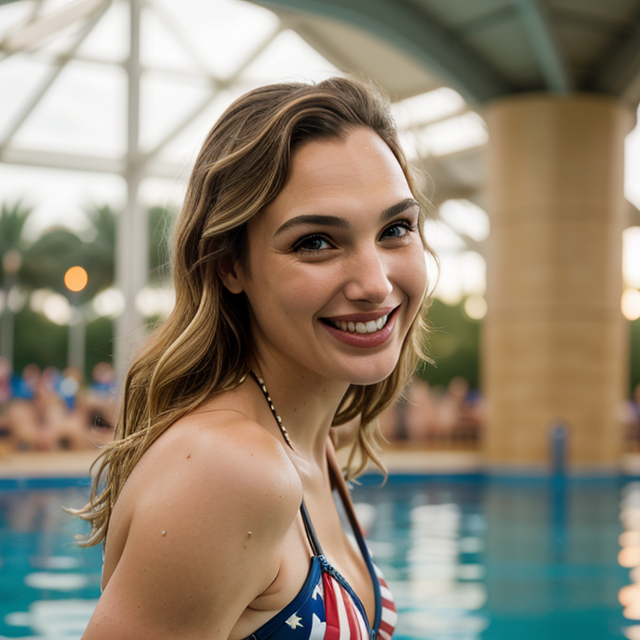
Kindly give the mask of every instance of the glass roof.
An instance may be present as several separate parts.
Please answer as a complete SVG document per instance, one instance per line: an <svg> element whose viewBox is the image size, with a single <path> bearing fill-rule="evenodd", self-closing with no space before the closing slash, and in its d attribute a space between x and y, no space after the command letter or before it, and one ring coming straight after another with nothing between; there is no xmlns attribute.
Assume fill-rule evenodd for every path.
<svg viewBox="0 0 640 640"><path fill-rule="evenodd" d="M82 210L92 203L122 206L126 193L124 179L112 170L127 151L127 75L125 65L129 49L129 3L125 0L22 0L0 5L0 93L11 98L0 100L0 201L22 200L35 208L27 230L33 238L51 224L66 224L82 231L87 224ZM285 80L318 80L340 72L271 11L242 0L181 0L180 4L162 0L147 0L142 7L140 49L141 85L139 146L141 154L152 154L162 170L154 169L141 185L140 196L145 204L179 204L190 166L210 126L233 99L256 85ZM445 87L395 103L394 112L409 156L415 159L430 156L437 160L462 151L477 149L486 143L487 131L481 116L470 110L460 95L451 89ZM481 243L488 234L488 217L478 206L465 201L449 201L442 205L439 219L430 223L429 233L443 264L438 293L449 301L484 293L484 260L476 251L470 251L465 236ZM627 138L626 195L640 209L640 134L637 129ZM66 166L91 165L93 171L72 171ZM624 241L640 254L640 238Z"/></svg>

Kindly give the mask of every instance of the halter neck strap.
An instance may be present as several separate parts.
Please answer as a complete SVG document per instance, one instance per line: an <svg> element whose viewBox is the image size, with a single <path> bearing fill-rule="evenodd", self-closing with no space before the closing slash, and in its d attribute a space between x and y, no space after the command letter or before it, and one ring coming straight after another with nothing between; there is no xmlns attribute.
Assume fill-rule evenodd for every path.
<svg viewBox="0 0 640 640"><path fill-rule="evenodd" d="M303 498L300 508L301 514L308 540L315 556L323 555L323 550L312 523ZM287 445L293 450L293 448L288 433L285 428L280 417L276 411L263 379L257 376L253 370L249 370L251 375L260 388L269 406L279 428Z"/></svg>
<svg viewBox="0 0 640 640"><path fill-rule="evenodd" d="M293 450L294 450L288 433L275 409L272 399L271 399L264 380L260 377L252 370L249 371L252 377L256 382L261 390L268 404L281 433L287 445Z"/></svg>

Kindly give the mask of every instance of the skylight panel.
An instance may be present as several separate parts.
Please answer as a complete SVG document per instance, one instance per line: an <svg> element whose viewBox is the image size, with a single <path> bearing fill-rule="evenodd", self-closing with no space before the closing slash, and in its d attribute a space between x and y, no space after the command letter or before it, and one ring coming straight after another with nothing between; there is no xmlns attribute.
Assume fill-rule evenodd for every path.
<svg viewBox="0 0 640 640"><path fill-rule="evenodd" d="M465 234L477 241L482 241L488 237L490 229L489 219L485 211L470 201L463 199L457 200L448 200L442 203L439 208L439 213L442 219L457 232Z"/></svg>
<svg viewBox="0 0 640 640"><path fill-rule="evenodd" d="M107 10L78 49L78 55L101 60L116 62L122 62L129 54L129 40L127 34L129 22L129 8L126 3L119 1L113 1Z"/></svg>
<svg viewBox="0 0 640 640"><path fill-rule="evenodd" d="M177 30L188 34L190 43L193 49L200 52L213 73L222 78L230 77L256 46L276 30L280 21L274 13L250 3L227 0L217 0L213 2L203 2L199 0L182 0L178 3L161 0L153 0L153 5L158 5L164 13L170 16L174 22Z"/></svg>
<svg viewBox="0 0 640 640"><path fill-rule="evenodd" d="M26 21L33 10L35 3L31 0L24 0L20 2L14 2L0 5L0 41L11 31L17 26L22 24Z"/></svg>
<svg viewBox="0 0 640 640"><path fill-rule="evenodd" d="M329 62L292 30L285 30L280 33L263 53L245 71L239 78L249 84L256 85L280 81L319 81L336 74L340 71Z"/></svg>
<svg viewBox="0 0 640 640"><path fill-rule="evenodd" d="M417 134L419 148L422 155L442 156L467 149L481 146L487 142L488 134L485 123L479 115L473 112L469 112L460 116L455 117L427 126Z"/></svg>
<svg viewBox="0 0 640 640"><path fill-rule="evenodd" d="M455 115L466 108L465 102L461 95L452 89L445 87L444 87L409 98L394 104L392 109L399 128L406 128L419 127L431 122Z"/></svg>
<svg viewBox="0 0 640 640"><path fill-rule="evenodd" d="M442 253L462 250L466 248L466 245L459 235L454 232L448 225L438 220L428 219L425 224L425 235L428 242L438 255Z"/></svg>
<svg viewBox="0 0 640 640"><path fill-rule="evenodd" d="M15 145L30 148L93 155L121 156L125 151L126 111L126 78L122 69L100 66L76 61L68 64L45 96L15 136Z"/></svg>

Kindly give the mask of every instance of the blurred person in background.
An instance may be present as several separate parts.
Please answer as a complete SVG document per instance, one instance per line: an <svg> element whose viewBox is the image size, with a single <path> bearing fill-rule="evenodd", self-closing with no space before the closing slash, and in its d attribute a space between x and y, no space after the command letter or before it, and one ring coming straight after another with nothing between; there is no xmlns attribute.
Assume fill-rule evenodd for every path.
<svg viewBox="0 0 640 640"><path fill-rule="evenodd" d="M21 376L13 375L11 397L7 409L7 422L11 433L10 439L14 448L20 450L46 450L49 440L46 431L40 428L40 420L35 400L37 387L40 376L40 368L34 364L30 364L25 367Z"/></svg>
<svg viewBox="0 0 640 640"><path fill-rule="evenodd" d="M118 408L116 395L117 391L115 373L111 365L106 362L100 362L93 368L92 375L93 381L86 394L83 408L86 413L85 419L90 429L90 440L99 447L113 440L114 429L117 419Z"/></svg>
<svg viewBox="0 0 640 640"><path fill-rule="evenodd" d="M436 406L438 401L434 396L431 386L424 380L417 378L410 383L406 393L407 403L405 415L407 434L408 439L413 442L424 442L432 439L437 431L437 421L438 414Z"/></svg>
<svg viewBox="0 0 640 640"><path fill-rule="evenodd" d="M0 416L0 445L5 452L17 450L24 451L87 450L111 442L117 411L113 388L113 372L109 363L101 363L97 368L99 380L95 389L85 389L81 372L73 367L67 367L61 372L55 367L47 367L41 373L36 364L26 366L21 377L15 379L11 395L5 388L6 400L3 404Z"/></svg>
<svg viewBox="0 0 640 640"><path fill-rule="evenodd" d="M0 356L0 407L5 407L12 395L11 383L12 369L11 364L8 359Z"/></svg>
<svg viewBox="0 0 640 640"><path fill-rule="evenodd" d="M624 437L627 450L634 452L640 451L640 383L635 386L631 397L623 403L620 408L620 416L624 429Z"/></svg>
<svg viewBox="0 0 640 640"><path fill-rule="evenodd" d="M432 387L427 381L417 378L411 381L398 401L380 416L382 433L389 442L407 441L432 446L476 446L485 416L484 402L478 391L470 390L467 379L457 376L450 381L446 390L440 385Z"/></svg>
<svg viewBox="0 0 640 640"><path fill-rule="evenodd" d="M10 361L4 357L0 357L0 455L6 453L14 448L11 436L11 431L7 415L8 406L11 396L11 381L12 369Z"/></svg>

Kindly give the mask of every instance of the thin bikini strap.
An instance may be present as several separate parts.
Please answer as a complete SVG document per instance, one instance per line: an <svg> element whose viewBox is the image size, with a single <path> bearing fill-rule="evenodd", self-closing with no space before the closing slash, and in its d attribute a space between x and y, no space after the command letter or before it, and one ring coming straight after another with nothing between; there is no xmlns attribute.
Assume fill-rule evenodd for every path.
<svg viewBox="0 0 640 640"><path fill-rule="evenodd" d="M362 555L365 561L373 583L375 606L375 612L373 628L375 630L379 628L381 622L382 604L382 597L380 589L380 583L368 548L366 544L362 530L356 516L354 506L345 480L339 465L333 444L329 438L327 445L327 457L330 476L333 482L333 486L337 489L339 495Z"/></svg>
<svg viewBox="0 0 640 640"><path fill-rule="evenodd" d="M312 549L314 556L324 555L324 553L312 523L303 498L300 509L308 540Z"/></svg>
<svg viewBox="0 0 640 640"><path fill-rule="evenodd" d="M361 541L364 543L364 537L355 513L354 506L336 457L334 452L329 449L330 444L327 448L327 458L329 466L329 470L333 485L337 490L349 521L359 545ZM365 558L369 555L367 550Z"/></svg>
<svg viewBox="0 0 640 640"><path fill-rule="evenodd" d="M256 382L261 390L267 402L286 443L293 451L293 447L288 433L275 409L273 402L270 396L263 378L257 376L253 370L249 370L252 377Z"/></svg>
<svg viewBox="0 0 640 640"><path fill-rule="evenodd" d="M307 537L314 555L316 556L323 555L323 550L312 523L303 498L300 509ZM263 380L256 375L253 370L249 370L251 375L258 385L262 392L267 402L286 443L294 451L288 433L285 428L280 417L276 411L265 384Z"/></svg>

